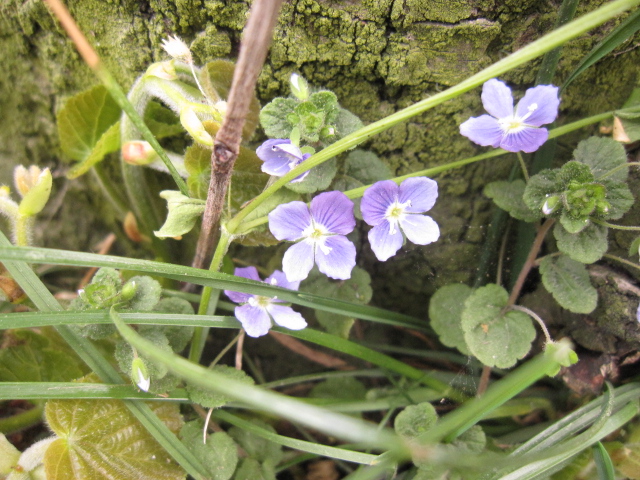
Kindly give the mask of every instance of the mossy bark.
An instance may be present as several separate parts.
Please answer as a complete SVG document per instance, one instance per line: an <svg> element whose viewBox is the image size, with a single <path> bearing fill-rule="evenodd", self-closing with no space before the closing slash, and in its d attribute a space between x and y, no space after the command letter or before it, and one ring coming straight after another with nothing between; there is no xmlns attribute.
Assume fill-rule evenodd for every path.
<svg viewBox="0 0 640 480"><path fill-rule="evenodd" d="M285 2L268 61L259 80L259 98L264 102L287 92L287 80L293 71L301 72L312 85L334 89L343 105L369 123L456 83L552 29L560 2L553 0L294 0ZM67 97L97 82L40 0L5 0L0 8L0 49L3 53L0 74L0 157L3 181L10 184L11 166L21 163L53 166L60 178L66 167L58 146L54 116ZM166 58L159 41L175 33L191 43L198 62L235 57L248 9L247 2L227 0L68 0L69 9L118 81L127 89L150 62ZM376 303L426 317L427 299L436 288L450 282L472 282L492 207L481 191L486 182L506 177L516 158L509 156L439 175L440 197L431 214L441 226L442 238L426 248L407 245L406 252L384 263L375 263L364 241L360 262L375 275ZM482 111L478 89L381 134L367 144L400 175L470 156L478 150L457 132L459 123ZM620 107L637 81L639 52L631 40L588 71L563 94L561 121ZM107 215L97 194L57 179L58 192L74 189L73 200L61 196L56 213L42 240L43 245L86 250L102 231L102 219ZM616 25L614 21L565 46L556 77L560 83L599 39ZM521 92L533 84L539 62L533 62L506 74L503 78ZM579 15L607 2L591 0L581 3ZM561 153L568 155L573 146L562 144Z"/></svg>

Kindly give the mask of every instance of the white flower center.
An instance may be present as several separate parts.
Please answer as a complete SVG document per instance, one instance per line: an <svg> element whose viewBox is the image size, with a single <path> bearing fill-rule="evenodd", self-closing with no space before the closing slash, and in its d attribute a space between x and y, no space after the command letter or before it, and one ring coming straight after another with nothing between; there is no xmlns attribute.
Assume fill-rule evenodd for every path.
<svg viewBox="0 0 640 480"><path fill-rule="evenodd" d="M396 226L405 218L407 214L405 211L411 204L410 199L403 203L399 203L397 199L393 203L388 206L384 216L388 221L390 225L390 234L393 235L396 233Z"/></svg>
<svg viewBox="0 0 640 480"><path fill-rule="evenodd" d="M327 246L325 243L326 241L326 237L330 235L330 233L326 227L322 225L317 223L312 218L311 223L308 227L303 230L302 234L306 241L311 243L314 247L314 252L318 247L326 256L331 252L332 248Z"/></svg>
<svg viewBox="0 0 640 480"><path fill-rule="evenodd" d="M526 121L539 107L537 103L532 103L534 104L529 105L527 113L521 117L519 117L514 113L513 115L499 119L498 122L501 128L505 134L510 134L517 133L527 128L531 128L532 126L527 124Z"/></svg>
<svg viewBox="0 0 640 480"><path fill-rule="evenodd" d="M257 296L254 296L250 297L247 303L253 307L259 307L264 308L268 307L271 303L273 299L269 297L259 296L255 295Z"/></svg>

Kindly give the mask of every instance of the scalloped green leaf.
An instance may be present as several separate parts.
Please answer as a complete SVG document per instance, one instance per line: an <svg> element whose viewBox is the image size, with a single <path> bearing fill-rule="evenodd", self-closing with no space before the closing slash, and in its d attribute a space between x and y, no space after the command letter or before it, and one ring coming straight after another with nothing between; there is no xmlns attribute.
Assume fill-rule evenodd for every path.
<svg viewBox="0 0 640 480"><path fill-rule="evenodd" d="M211 176L211 159L212 153L210 149L206 148L196 143L186 149L185 154L184 162L187 173L187 184L190 197L206 200Z"/></svg>
<svg viewBox="0 0 640 480"><path fill-rule="evenodd" d="M94 146L87 156L82 159L79 164L73 166L66 174L67 178L72 179L76 178L84 174L88 171L95 165L104 159L107 154L117 151L120 147L120 123L116 122L104 132L96 142Z"/></svg>
<svg viewBox="0 0 640 480"><path fill-rule="evenodd" d="M441 342L446 346L456 348L462 353L466 355L471 354L464 340L464 332L462 328L462 313L464 309L465 300L470 296L473 291L472 287L462 284L452 284L446 285L437 290L431 298L429 305L429 315L431 326L438 335Z"/></svg>
<svg viewBox="0 0 640 480"><path fill-rule="evenodd" d="M533 211L523 202L523 196L526 185L522 178L512 182L506 181L498 181L487 184L484 189L484 194L493 200L498 207L506 211L514 218L528 222L535 221L543 216L540 207Z"/></svg>
<svg viewBox="0 0 640 480"><path fill-rule="evenodd" d="M198 386L187 384L187 392L191 401L199 404L206 408L218 408L225 405L231 400L227 396L204 389ZM244 371L236 369L232 367L224 365L217 365L212 370L227 377L234 380L240 381L249 385L253 385L255 383L253 379L247 375Z"/></svg>
<svg viewBox="0 0 640 480"><path fill-rule="evenodd" d="M184 425L180 432L182 440L201 462L212 480L227 480L232 477L238 462L238 447L230 436L224 432L216 432L207 436L206 443L203 443L202 433L204 426L204 422L197 420Z"/></svg>
<svg viewBox="0 0 640 480"><path fill-rule="evenodd" d="M372 297L371 278L367 271L355 266L349 279L337 281L331 280L314 268L300 290L309 292L327 297L364 305L369 303ZM348 337L355 320L353 317L347 317L319 310L315 310L317 320L327 332L344 338Z"/></svg>
<svg viewBox="0 0 640 480"><path fill-rule="evenodd" d="M229 429L228 433L244 450L249 457L259 462L264 463L266 462L276 466L281 460L283 455L282 448L280 445L266 439L258 436L247 430L235 426ZM272 426L258 419L250 419L249 421L263 429L273 433L277 433Z"/></svg>
<svg viewBox="0 0 640 480"><path fill-rule="evenodd" d="M573 153L574 159L589 166L596 180L618 167L627 163L627 156L624 147L618 142L610 138L598 137L591 137L580 142L577 146ZM622 168L607 176L607 179L619 182L626 182L628 175L628 168Z"/></svg>
<svg viewBox="0 0 640 480"><path fill-rule="evenodd" d="M186 474L169 456L130 412L120 400L53 400L46 403L45 414L48 425L59 438L53 442L46 452L44 460L45 469L48 480L84 480L98 478L108 478L114 480L175 480L184 479ZM182 427L182 419L177 405L166 402L151 402L149 405L154 412L175 434Z"/></svg>
<svg viewBox="0 0 640 480"><path fill-rule="evenodd" d="M363 185L372 184L378 181L389 179L392 175L388 166L373 152L362 150L354 150L348 154L344 162L344 175L351 177L362 183Z"/></svg>
<svg viewBox="0 0 640 480"><path fill-rule="evenodd" d="M523 196L523 202L531 211L540 212L549 195L556 194L563 191L563 186L560 181L557 170L553 170L545 169L530 178L526 186Z"/></svg>
<svg viewBox="0 0 640 480"><path fill-rule="evenodd" d="M591 222L588 226L578 233L574 234L570 233L560 224L556 224L554 228L554 236L556 239L558 249L576 261L587 264L593 263L601 259L608 249L608 228Z"/></svg>
<svg viewBox="0 0 640 480"><path fill-rule="evenodd" d="M606 179L601 182L606 187L606 200L609 202L610 206L605 218L615 220L620 219L633 205L635 200L631 191L626 183L611 181Z"/></svg>
<svg viewBox="0 0 640 480"><path fill-rule="evenodd" d="M293 112L299 103L297 99L278 97L263 107L259 115L260 124L268 137L286 139L288 138L294 125L288 120L288 116Z"/></svg>
<svg viewBox="0 0 640 480"><path fill-rule="evenodd" d="M575 313L591 313L597 306L598 295L597 290L591 285L589 274L584 264L571 259L564 255L557 257L545 257L540 264L540 269L543 284L561 306Z"/></svg>
<svg viewBox="0 0 640 480"><path fill-rule="evenodd" d="M471 353L486 366L504 368L512 367L520 359L528 354L535 336L535 330L530 319L525 313L518 311L509 311L503 314L503 309L507 306L508 294L504 288L494 284L489 284L476 290L466 299L462 316L462 325L465 341Z"/></svg>
<svg viewBox="0 0 640 480"><path fill-rule="evenodd" d="M132 281L135 285L135 292L132 298L123 305L120 310L149 311L153 309L159 301L162 292L162 288L159 282L148 276L133 276L127 283L131 285Z"/></svg>
<svg viewBox="0 0 640 480"><path fill-rule="evenodd" d="M333 158L311 169L305 179L299 182L294 183L290 182L284 186L287 188L297 193L304 194L313 193L319 191L325 190L329 187L337 172L337 163L335 158Z"/></svg>
<svg viewBox="0 0 640 480"><path fill-rule="evenodd" d="M344 137L358 130L364 126L363 122L354 114L344 108L340 108L335 123L335 132L336 140Z"/></svg>
<svg viewBox="0 0 640 480"><path fill-rule="evenodd" d="M160 230L153 232L157 237L161 238L178 237L187 233L192 230L200 216L202 215L205 209L205 201L197 198L191 198L184 195L178 191L172 191L166 190L161 192L159 196L168 201L167 202L168 215Z"/></svg>
<svg viewBox="0 0 640 480"><path fill-rule="evenodd" d="M432 404L426 402L415 405L410 405L403 409L396 417L394 421L394 429L399 436L409 439L414 439L430 429L436 424L438 417L435 409Z"/></svg>

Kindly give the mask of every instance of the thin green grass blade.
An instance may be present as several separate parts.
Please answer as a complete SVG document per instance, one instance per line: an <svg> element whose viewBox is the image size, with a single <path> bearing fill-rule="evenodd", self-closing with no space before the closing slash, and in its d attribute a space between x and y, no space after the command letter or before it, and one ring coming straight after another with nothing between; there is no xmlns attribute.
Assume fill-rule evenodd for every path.
<svg viewBox="0 0 640 480"><path fill-rule="evenodd" d="M377 459L377 455L357 452L296 439L276 434L238 417L224 410L218 410L213 414L217 419L221 420L250 432L260 437L280 445L305 452L313 453L320 456L368 465Z"/></svg>
<svg viewBox="0 0 640 480"><path fill-rule="evenodd" d="M182 402L190 402L184 390L177 390L164 397L140 391L131 385L94 384L67 382L0 382L0 400L11 400L15 399L28 400L73 399L108 399L131 400Z"/></svg>
<svg viewBox="0 0 640 480"><path fill-rule="evenodd" d="M615 470L611 458L601 442L597 442L592 448L593 455L597 470L599 480L615 480Z"/></svg>
<svg viewBox="0 0 640 480"><path fill-rule="evenodd" d="M145 273L222 290L226 289L240 292L272 297L276 296L281 300L308 307L327 311L338 314L391 325L403 326L416 329L428 330L425 322L410 316L370 306L361 305L303 292L292 291L236 276L178 265L137 259L51 249L0 245L0 261L20 261L35 263L92 267L108 267Z"/></svg>

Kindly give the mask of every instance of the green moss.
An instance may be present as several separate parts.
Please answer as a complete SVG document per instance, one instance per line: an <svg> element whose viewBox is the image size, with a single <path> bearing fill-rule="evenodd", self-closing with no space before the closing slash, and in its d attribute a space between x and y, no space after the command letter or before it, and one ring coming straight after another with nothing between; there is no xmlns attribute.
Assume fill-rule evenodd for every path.
<svg viewBox="0 0 640 480"><path fill-rule="evenodd" d="M402 2L394 2L392 9L391 16L392 25L396 28L406 28L412 24L419 22L428 22L426 21L438 22L455 23L467 19L473 15L475 11L473 1L461 0L434 0L430 1L420 0L406 0Z"/></svg>

